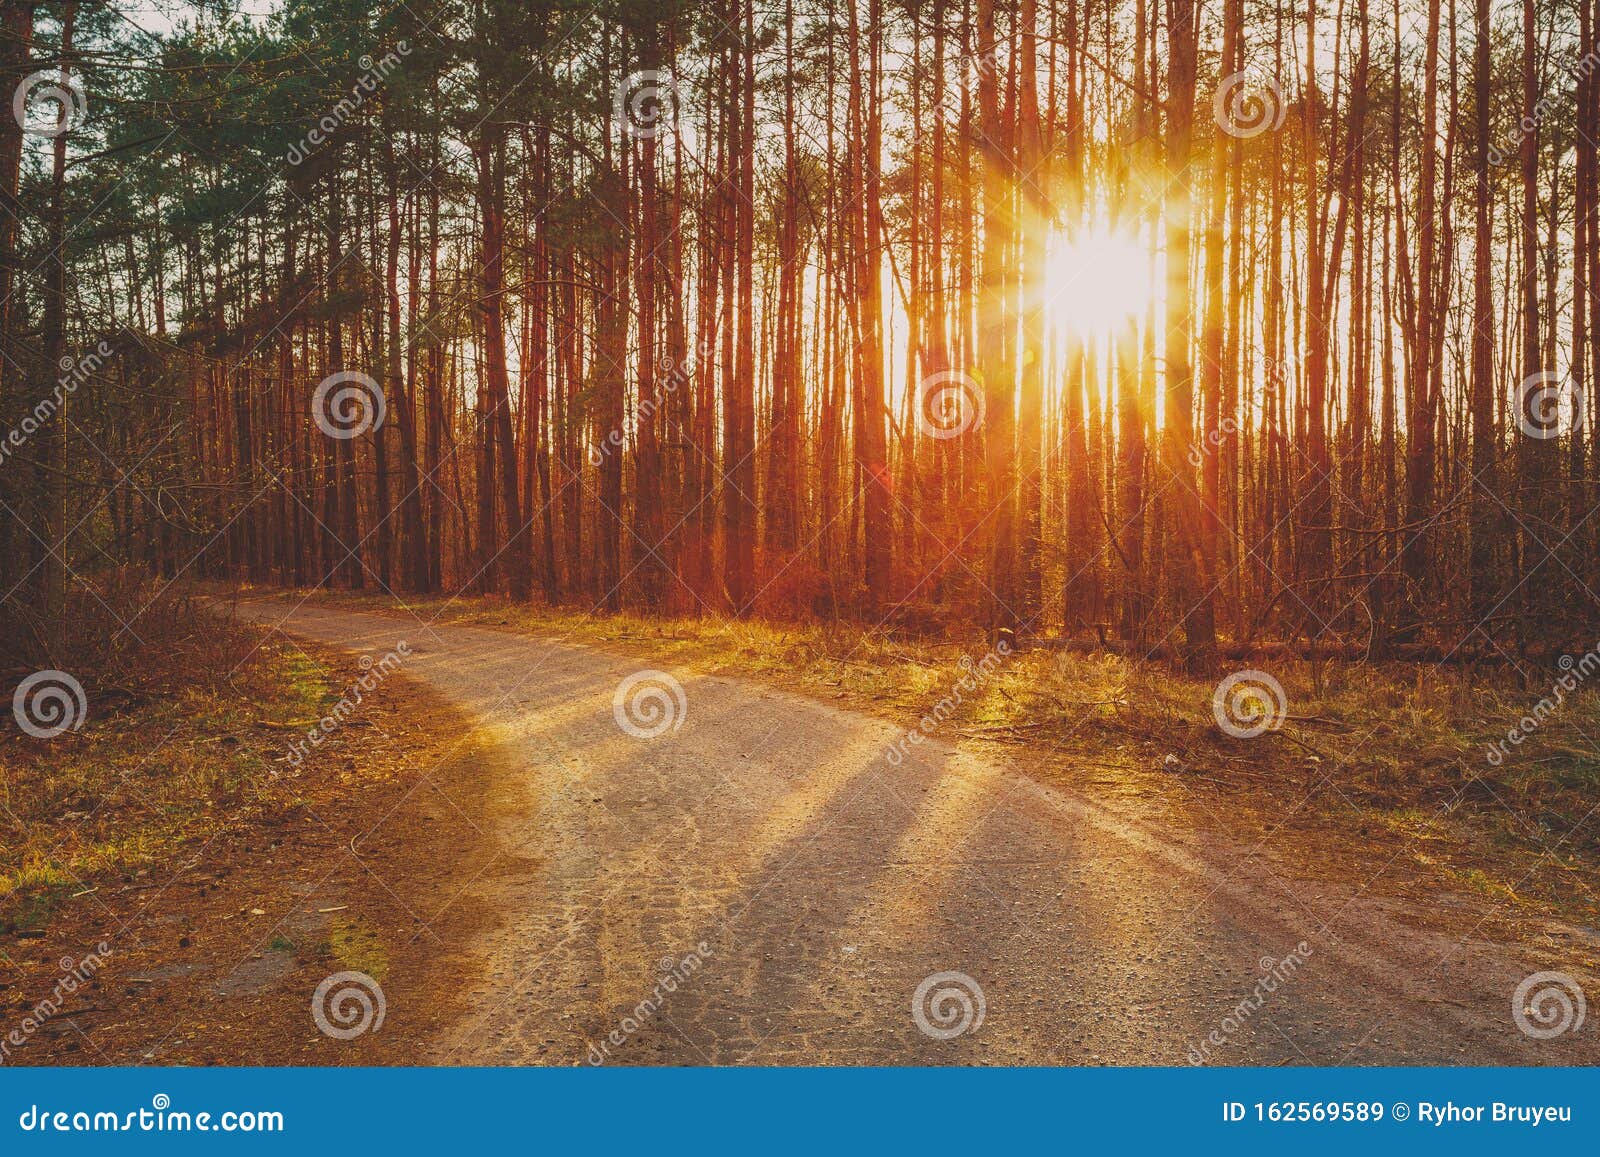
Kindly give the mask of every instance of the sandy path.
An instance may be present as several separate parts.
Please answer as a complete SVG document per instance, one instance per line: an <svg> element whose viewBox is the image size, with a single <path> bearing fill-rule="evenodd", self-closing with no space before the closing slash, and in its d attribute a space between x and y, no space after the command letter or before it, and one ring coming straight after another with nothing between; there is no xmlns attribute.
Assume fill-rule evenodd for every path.
<svg viewBox="0 0 1600 1157"><path fill-rule="evenodd" d="M1511 994L1527 974L1563 964L1460 935L1445 937L1407 927L1404 911L1365 898L1359 881L1284 882L1267 861L1206 832L1160 833L1089 799L1035 782L1022 771L930 741L896 765L885 754L902 732L891 724L748 681L676 671L687 705L679 726L651 739L625 733L612 708L618 684L648 665L584 646L459 626L263 601L240 605L240 615L336 646L382 655L404 637L414 652L405 669L463 708L500 747L505 780L482 824L502 854L463 888L501 916L468 954L481 963L466 1018L438 1038L417 1042L417 1060L454 1063L813 1063L1183 1064L1214 1030L1211 1063L1600 1063L1595 1010L1582 1030L1548 1041L1531 1040L1512 1022ZM913 1014L913 995L928 976L960 972L982 991L982 1022L947 1040L923 1032ZM925 1020L936 1030L942 1010L960 1027L960 1000L933 1001Z"/></svg>

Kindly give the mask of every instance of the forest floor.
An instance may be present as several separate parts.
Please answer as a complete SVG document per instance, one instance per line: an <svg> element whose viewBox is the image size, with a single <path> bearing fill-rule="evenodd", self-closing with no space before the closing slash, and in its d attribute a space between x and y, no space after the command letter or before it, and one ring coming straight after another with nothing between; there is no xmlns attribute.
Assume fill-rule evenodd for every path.
<svg viewBox="0 0 1600 1157"><path fill-rule="evenodd" d="M93 702L85 729L43 749L0 748L9 821L0 851L0 1043L8 1064L261 1064L406 1063L416 1040L460 1013L456 995L468 967L461 951L489 917L461 894L461 872L487 844L457 805L480 815L496 769L474 740L469 720L401 671L390 674L324 741L295 758L290 746L363 675L364 666L348 653L263 633L263 641L229 684L111 711ZM377 977L397 1006L380 1031L346 1042L320 1033L310 1014L313 993L325 976L355 970Z"/></svg>
<svg viewBox="0 0 1600 1157"><path fill-rule="evenodd" d="M252 776L271 796L197 792L231 822L214 826L176 794L149 811L180 820L162 846L107 859L13 856L17 865L66 865L85 887L15 878L4 902L11 1019L25 1017L64 962L117 933L111 965L9 1058L14 1062L231 1063L1596 1063L1596 1023L1548 1042L1516 1031L1511 993L1532 972L1560 971L1597 993L1595 771L1586 733L1600 735L1593 697L1572 697L1501 765L1486 763L1484 746L1544 693L1447 669L1272 665L1290 704L1283 728L1248 741L1223 735L1211 717L1212 680L1108 656L1031 651L997 657L981 642L909 642L839 627L586 616L469 599L406 602L360 595L244 592L238 615L268 625L267 672L243 716L189 709L174 749L284 770L285 740L378 658L408 639L411 654L292 775ZM319 1032L308 1009L319 981L342 970L369 973L386 998L383 1026L347 1042ZM613 692L644 665L671 672L684 690L678 725L652 740L621 731ZM976 987L979 1025L949 1041L917 1029L912 992L947 972ZM1295 976L1241 1019L1237 1010L1287 969ZM33 819L73 811L47 789ZM905 741L926 717L927 742Z"/></svg>

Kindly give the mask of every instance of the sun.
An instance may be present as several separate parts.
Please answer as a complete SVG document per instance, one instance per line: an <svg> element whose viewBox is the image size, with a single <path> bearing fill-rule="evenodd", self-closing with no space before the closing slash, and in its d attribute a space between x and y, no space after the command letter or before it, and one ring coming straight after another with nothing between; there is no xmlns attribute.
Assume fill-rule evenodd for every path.
<svg viewBox="0 0 1600 1157"><path fill-rule="evenodd" d="M1069 238L1056 234L1048 254L1045 275L1045 311L1055 326L1083 338L1111 334L1146 311L1153 298L1149 253L1132 237L1121 232L1088 228Z"/></svg>

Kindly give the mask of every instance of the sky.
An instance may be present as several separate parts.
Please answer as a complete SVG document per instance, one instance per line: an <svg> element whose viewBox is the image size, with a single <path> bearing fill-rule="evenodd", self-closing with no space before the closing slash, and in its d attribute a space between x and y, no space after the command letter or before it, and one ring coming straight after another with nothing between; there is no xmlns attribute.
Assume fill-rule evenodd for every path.
<svg viewBox="0 0 1600 1157"><path fill-rule="evenodd" d="M180 23L192 23L197 14L204 11L214 15L225 12L239 14L259 23L276 7L274 0L206 0L202 4L187 0L123 0L113 6L133 25L152 34L166 36Z"/></svg>

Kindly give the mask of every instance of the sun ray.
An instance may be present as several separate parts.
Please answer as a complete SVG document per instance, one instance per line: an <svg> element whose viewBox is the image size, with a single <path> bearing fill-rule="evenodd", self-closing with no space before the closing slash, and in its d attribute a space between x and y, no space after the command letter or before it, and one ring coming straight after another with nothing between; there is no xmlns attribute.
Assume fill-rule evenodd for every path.
<svg viewBox="0 0 1600 1157"><path fill-rule="evenodd" d="M1133 236L1112 229L1089 227L1069 237L1056 235L1045 266L1044 308L1048 323L1056 330L1085 340L1110 333L1145 311L1153 293L1147 252Z"/></svg>

